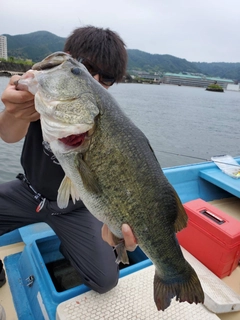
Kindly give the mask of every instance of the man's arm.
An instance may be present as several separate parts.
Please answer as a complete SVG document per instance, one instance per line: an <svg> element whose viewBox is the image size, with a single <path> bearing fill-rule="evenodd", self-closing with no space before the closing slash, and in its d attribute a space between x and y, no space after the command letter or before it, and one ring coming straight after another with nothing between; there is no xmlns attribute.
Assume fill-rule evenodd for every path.
<svg viewBox="0 0 240 320"><path fill-rule="evenodd" d="M18 76L13 76L10 80L8 85L2 94L1 98L5 108L0 114L0 136L5 142L9 143L13 143L19 141L26 135L30 122L35 121L39 119L39 115L35 109L34 104L34 96L30 93L26 91L21 91L16 89L14 82L21 78Z"/></svg>

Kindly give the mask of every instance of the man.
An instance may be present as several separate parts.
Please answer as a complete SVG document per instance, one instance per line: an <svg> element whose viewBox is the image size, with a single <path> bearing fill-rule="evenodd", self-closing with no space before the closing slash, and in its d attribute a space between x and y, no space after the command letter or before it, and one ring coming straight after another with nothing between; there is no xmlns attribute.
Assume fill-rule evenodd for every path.
<svg viewBox="0 0 240 320"><path fill-rule="evenodd" d="M24 174L18 175L16 180L0 185L0 236L15 229L32 223L45 222L54 230L61 242L60 250L78 272L84 284L98 292L103 293L111 289L117 284L119 271L115 259L115 255L110 245L114 244L107 226L103 226L85 207L80 200L75 204L71 201L66 209L59 209L56 202L58 188L64 176L64 172L47 144L43 141L39 115L35 109L33 97L29 92L17 90L15 84L19 77L15 76L10 79L9 84L2 95L2 100L5 105L5 109L0 115L0 136L5 142L10 143L16 142L25 137L21 158ZM118 35L110 30L89 26L74 30L67 40L63 51L70 53L73 58L80 59L90 73L101 85L107 89L114 83L120 82L125 73L127 61L127 54L124 43ZM127 249L135 249L136 245L134 237L128 225L123 225L123 233Z"/></svg>

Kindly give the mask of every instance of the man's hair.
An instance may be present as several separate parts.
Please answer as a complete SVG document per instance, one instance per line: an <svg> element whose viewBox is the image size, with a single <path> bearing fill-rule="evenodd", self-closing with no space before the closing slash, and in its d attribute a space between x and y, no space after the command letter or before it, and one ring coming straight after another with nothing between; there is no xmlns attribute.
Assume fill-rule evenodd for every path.
<svg viewBox="0 0 240 320"><path fill-rule="evenodd" d="M70 53L73 58L77 59L83 58L87 58L100 68L101 70L114 77L116 82L120 82L125 74L126 70L127 62L127 53L125 44L118 34L108 29L99 28L91 26L76 28L72 33L67 39L64 47L64 51Z"/></svg>

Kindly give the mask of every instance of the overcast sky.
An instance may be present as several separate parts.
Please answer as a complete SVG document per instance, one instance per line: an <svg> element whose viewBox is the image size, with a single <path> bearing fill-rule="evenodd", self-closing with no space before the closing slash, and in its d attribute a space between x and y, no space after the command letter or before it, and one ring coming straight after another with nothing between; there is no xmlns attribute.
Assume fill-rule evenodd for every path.
<svg viewBox="0 0 240 320"><path fill-rule="evenodd" d="M111 0L24 0L20 1L12 0L2 0L0 7L0 34L8 34L12 35L23 34L44 30L65 38L77 27L88 25L109 28L117 32L124 40L128 49L137 49L154 54L168 54L191 61L210 62L240 62L240 0L122 0L117 1Z"/></svg>

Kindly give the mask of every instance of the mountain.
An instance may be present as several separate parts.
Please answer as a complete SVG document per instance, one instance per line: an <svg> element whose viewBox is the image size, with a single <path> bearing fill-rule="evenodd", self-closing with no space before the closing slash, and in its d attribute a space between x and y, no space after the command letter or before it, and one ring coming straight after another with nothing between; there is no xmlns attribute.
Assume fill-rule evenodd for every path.
<svg viewBox="0 0 240 320"><path fill-rule="evenodd" d="M11 57L25 59L30 59L35 62L37 62L41 60L48 55L54 52L63 50L63 47L66 39L55 35L49 32L45 31L40 31L32 33L12 36L7 34L3 35L7 37L8 57Z"/></svg>
<svg viewBox="0 0 240 320"><path fill-rule="evenodd" d="M200 71L197 66L193 65L192 63L187 61L186 59L182 59L169 55L150 54L142 51L133 49L128 49L128 70L142 70L152 72L170 72L174 73L185 72L199 73Z"/></svg>
<svg viewBox="0 0 240 320"><path fill-rule="evenodd" d="M236 80L240 82L240 63L236 63L216 62L209 63L203 62L193 62L193 66L194 64L201 72L201 73L205 74L209 76Z"/></svg>
<svg viewBox="0 0 240 320"><path fill-rule="evenodd" d="M201 73L208 76L225 78L235 80L240 82L240 63L235 63L215 62L211 63L199 62L190 62L185 59L181 59L171 55L152 54L134 49L128 49L128 71L132 70L152 72L168 72L177 73L182 72L197 73ZM30 59L34 62L38 62L48 55L54 52L63 50L64 45L66 38L59 37L47 31L39 31L32 33L12 36L7 34L3 34L7 37L8 52L8 56L11 57L25 59Z"/></svg>

